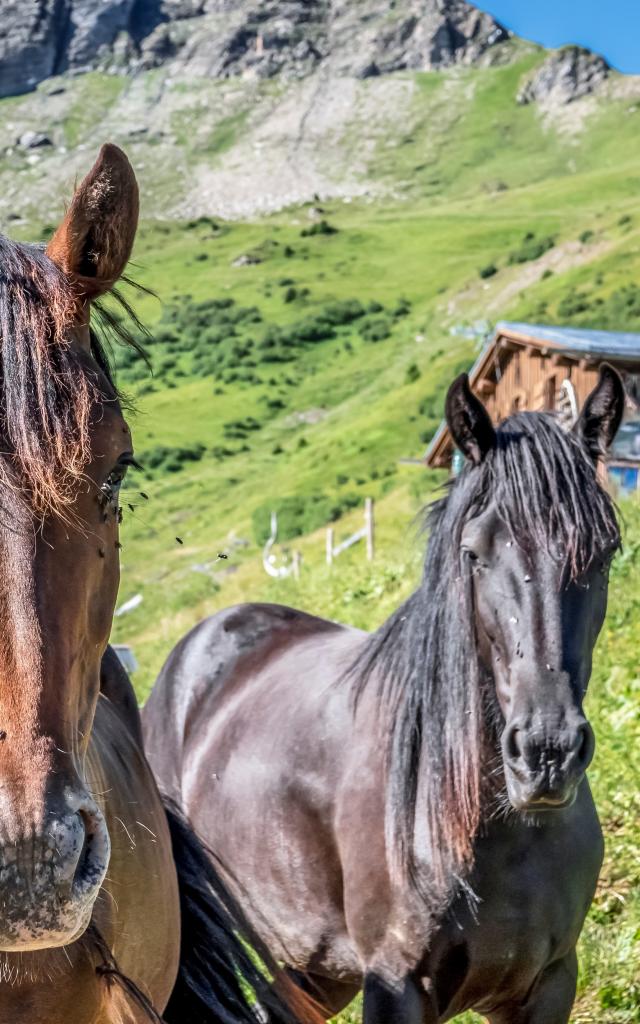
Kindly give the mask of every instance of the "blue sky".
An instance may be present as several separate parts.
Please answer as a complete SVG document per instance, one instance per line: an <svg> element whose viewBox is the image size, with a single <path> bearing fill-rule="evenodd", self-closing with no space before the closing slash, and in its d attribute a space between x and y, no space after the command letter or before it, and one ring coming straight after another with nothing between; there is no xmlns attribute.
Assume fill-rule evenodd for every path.
<svg viewBox="0 0 640 1024"><path fill-rule="evenodd" d="M487 11L519 35L553 48L568 43L577 43L603 54L612 65L621 71L640 74L640 0L540 0L474 0L477 6Z"/></svg>

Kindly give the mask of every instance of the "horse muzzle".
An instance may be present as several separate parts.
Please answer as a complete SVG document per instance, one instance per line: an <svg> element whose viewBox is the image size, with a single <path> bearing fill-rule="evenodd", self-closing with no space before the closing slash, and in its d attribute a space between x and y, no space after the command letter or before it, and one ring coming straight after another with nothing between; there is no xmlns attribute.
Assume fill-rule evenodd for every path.
<svg viewBox="0 0 640 1024"><path fill-rule="evenodd" d="M71 794L57 811L45 810L45 824L38 832L12 841L4 840L0 849L0 891L2 895L3 909L0 921L0 950L7 952L29 951L66 945L80 937L89 923L94 903L107 871L110 853L110 840L103 816L96 804L88 796Z"/></svg>
<svg viewBox="0 0 640 1024"><path fill-rule="evenodd" d="M502 742L504 770L509 800L514 809L520 811L552 811L567 808L574 802L578 787L593 757L595 742L593 732L586 719L580 716L573 725L565 724L561 730L556 729L551 737L536 730L528 729L518 722L511 722L504 731Z"/></svg>

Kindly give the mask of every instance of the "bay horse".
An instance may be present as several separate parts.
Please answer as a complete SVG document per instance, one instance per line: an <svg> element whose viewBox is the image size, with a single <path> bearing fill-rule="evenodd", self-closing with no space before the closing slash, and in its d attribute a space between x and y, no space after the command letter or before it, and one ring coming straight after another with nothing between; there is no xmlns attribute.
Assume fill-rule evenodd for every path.
<svg viewBox="0 0 640 1024"><path fill-rule="evenodd" d="M130 257L138 218L138 190L133 170L121 150L107 144L75 193L65 218L46 247L14 243L0 235L0 802L0 1021L15 1024L139 1024L150 1021L185 1024L257 1024L259 1006L275 1021L294 1017L246 947L253 938L217 877L213 862L182 815L163 802L144 756L135 698L112 653L105 656L119 580L119 490L134 457L132 441L99 335L100 297L112 292ZM101 320L127 340L121 321L105 308Z"/></svg>
<svg viewBox="0 0 640 1024"><path fill-rule="evenodd" d="M445 403L448 426L466 466L431 510L424 576L416 592L372 635L289 608L256 603L231 608L197 625L171 652L143 713L146 747L155 775L214 848L240 901L249 900L254 927L294 977L334 1015L362 988L364 1024L437 1024L471 1008L497 1024L567 1024L576 994L576 945L596 884L603 857L602 833L585 773L594 752L593 732L582 710L595 644L606 610L609 563L621 540L612 501L598 481L597 467L620 423L625 393L616 371L605 365L572 434L548 413L516 413L496 428L463 374L452 384Z"/></svg>

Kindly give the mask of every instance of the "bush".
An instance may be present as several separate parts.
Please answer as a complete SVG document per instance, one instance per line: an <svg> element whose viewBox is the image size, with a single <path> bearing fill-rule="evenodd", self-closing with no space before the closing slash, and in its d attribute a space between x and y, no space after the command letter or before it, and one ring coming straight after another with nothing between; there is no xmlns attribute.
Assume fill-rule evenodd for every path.
<svg viewBox="0 0 640 1024"><path fill-rule="evenodd" d="M605 298L600 296L594 297L588 293L577 291L567 293L558 304L557 314L560 319L582 326L615 331L640 331L640 287L632 283L617 290Z"/></svg>
<svg viewBox="0 0 640 1024"><path fill-rule="evenodd" d="M400 318L408 315L411 309L411 303L405 298L400 298L395 307L391 312L395 318Z"/></svg>
<svg viewBox="0 0 640 1024"><path fill-rule="evenodd" d="M188 463L193 463L201 460L206 450L205 446L201 444L196 444L188 447L172 447L159 445L142 452L139 460L146 471L158 469L167 472L178 472Z"/></svg>
<svg viewBox="0 0 640 1024"><path fill-rule="evenodd" d="M361 497L356 494L348 494L333 498L323 494L312 494L308 495L295 495L277 498L264 503L255 509L252 518L254 536L257 543L262 546L270 536L270 519L272 511L276 511L278 518L278 541L286 541L313 531L330 522L336 521L345 512L361 503Z"/></svg>
<svg viewBox="0 0 640 1024"><path fill-rule="evenodd" d="M594 237L594 233L592 229L587 229L581 233L579 237L579 241L583 244L587 243Z"/></svg>
<svg viewBox="0 0 640 1024"><path fill-rule="evenodd" d="M495 264L491 263L481 268L480 268L478 272L481 279L487 279L497 274L498 273L498 269Z"/></svg>
<svg viewBox="0 0 640 1024"><path fill-rule="evenodd" d="M222 425L225 438L240 440L245 439L249 433L259 430L262 425L250 415L241 420L230 421ZM242 379L238 374L237 379Z"/></svg>
<svg viewBox="0 0 640 1024"><path fill-rule="evenodd" d="M332 235L338 232L338 229L324 219L323 219L304 229L300 233L301 237L310 237L320 235Z"/></svg>
<svg viewBox="0 0 640 1024"><path fill-rule="evenodd" d="M365 310L360 301L356 299L350 299L333 302L329 304L321 311L320 316L326 322L335 326L346 325L364 316Z"/></svg>
<svg viewBox="0 0 640 1024"><path fill-rule="evenodd" d="M417 364L415 362L410 364L407 368L405 375L405 383L410 384L418 380L421 376L421 372Z"/></svg>
<svg viewBox="0 0 640 1024"><path fill-rule="evenodd" d="M530 232L525 235L523 242L520 247L509 254L508 261L510 265L520 264L526 262L535 260L539 258L546 252L554 247L555 243L555 238L551 236L547 236L540 238L536 238L534 234Z"/></svg>
<svg viewBox="0 0 640 1024"><path fill-rule="evenodd" d="M386 319L380 318L364 322L360 329L361 336L367 341L372 342L376 342L384 340L390 336L391 332L391 328L389 323Z"/></svg>

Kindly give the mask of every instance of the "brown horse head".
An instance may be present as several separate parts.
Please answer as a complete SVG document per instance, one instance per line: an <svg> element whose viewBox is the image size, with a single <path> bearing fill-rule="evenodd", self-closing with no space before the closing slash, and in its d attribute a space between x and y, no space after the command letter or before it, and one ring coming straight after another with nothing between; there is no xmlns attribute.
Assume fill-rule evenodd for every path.
<svg viewBox="0 0 640 1024"><path fill-rule="evenodd" d="M86 783L84 765L99 690L100 662L108 640L119 579L118 531L120 483L133 456L131 439L98 342L89 327L91 302L110 290L122 273L131 252L137 224L138 192L134 174L123 152L108 144L75 194L63 221L47 248L16 244L0 237L0 791L0 875L4 905L0 921L0 950L17 951L64 945L84 932L109 862L110 844L104 819Z"/></svg>

